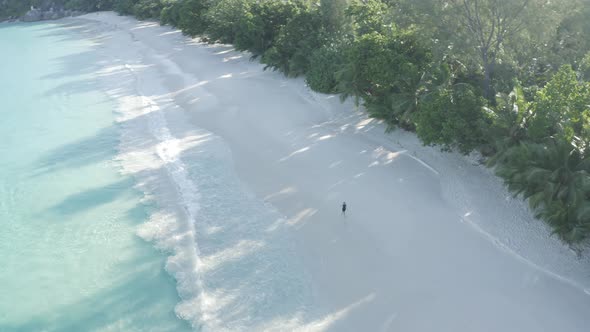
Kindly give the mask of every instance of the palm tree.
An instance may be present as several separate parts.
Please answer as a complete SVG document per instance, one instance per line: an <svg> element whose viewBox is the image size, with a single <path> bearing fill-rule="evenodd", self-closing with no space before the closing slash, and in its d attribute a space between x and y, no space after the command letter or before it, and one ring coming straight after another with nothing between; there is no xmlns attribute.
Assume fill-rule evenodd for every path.
<svg viewBox="0 0 590 332"><path fill-rule="evenodd" d="M503 153L496 170L497 174L504 178L509 189L516 195L522 194L529 202L537 217L546 221L553 229L553 233L569 244L577 244L590 237L590 156L589 151L582 151L570 142L551 138L544 144L523 142L508 149Z"/></svg>
<svg viewBox="0 0 590 332"><path fill-rule="evenodd" d="M488 129L487 134L489 145L485 146L486 150L481 152L493 156L487 161L488 166L493 166L500 160L504 158L503 154L507 152L510 148L518 144L527 138L527 127L532 115L532 110L533 102L526 100L524 90L518 81L515 80L513 90L509 93L497 93L495 106L487 108L492 119L492 124Z"/></svg>

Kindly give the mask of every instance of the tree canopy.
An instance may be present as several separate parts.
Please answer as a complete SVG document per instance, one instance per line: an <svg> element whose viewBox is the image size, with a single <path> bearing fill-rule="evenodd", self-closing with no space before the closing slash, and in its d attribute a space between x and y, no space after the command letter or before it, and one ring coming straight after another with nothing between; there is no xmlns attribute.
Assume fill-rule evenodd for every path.
<svg viewBox="0 0 590 332"><path fill-rule="evenodd" d="M538 217L546 221L560 238L573 245L586 241L590 235L590 82L590 2L584 0L233 0L0 0L0 19L22 15L31 5L44 6L52 5L85 11L113 9L124 15L134 15L140 19L160 19L161 23L176 26L186 34L211 42L233 43L238 50L246 51L266 64L266 68L280 71L289 76L303 75L311 88L320 92L340 94L343 99L351 97L364 106L370 115L385 121L389 129L402 128L415 131L424 144L441 146L445 150L457 150L463 153L478 151L485 156L514 193L527 198Z"/></svg>

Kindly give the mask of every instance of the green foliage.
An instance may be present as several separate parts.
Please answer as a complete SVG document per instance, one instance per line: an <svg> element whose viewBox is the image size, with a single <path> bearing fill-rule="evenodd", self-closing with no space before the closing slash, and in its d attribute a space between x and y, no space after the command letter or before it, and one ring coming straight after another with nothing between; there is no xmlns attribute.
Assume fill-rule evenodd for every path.
<svg viewBox="0 0 590 332"><path fill-rule="evenodd" d="M490 141L490 150L503 151L525 140L527 134L526 127L529 120L530 120L532 103L527 100L524 90L519 82L515 82L512 92L508 94L499 94L497 97L496 106L491 114L492 122L489 133Z"/></svg>
<svg viewBox="0 0 590 332"><path fill-rule="evenodd" d="M114 1L121 1L119 0L0 0L0 20L6 19L10 17L19 17L25 14L29 10L31 6L45 10L52 8L57 9L64 9L81 11L86 12L91 12L99 10L112 10Z"/></svg>
<svg viewBox="0 0 590 332"><path fill-rule="evenodd" d="M517 85L511 98L499 104L502 108L513 112L504 111L503 119L508 119L500 133L495 133L494 137L501 137L504 132L507 138L499 139L498 152L489 162L493 165L497 165L497 174L503 177L509 188L516 195L521 194L527 199L537 215L551 225L554 232L567 243L576 244L586 239L590 234L590 151L589 147L590 137L590 88L587 83L579 82L575 73L570 66L563 66L542 89L537 92L532 101L526 101L522 89ZM501 127L496 121L496 127Z"/></svg>
<svg viewBox="0 0 590 332"><path fill-rule="evenodd" d="M346 10L348 6L347 0L320 0L320 15L323 21L323 25L327 31L331 34L335 35L339 35L345 32L345 30L350 23L349 19L346 15Z"/></svg>
<svg viewBox="0 0 590 332"><path fill-rule="evenodd" d="M114 10L118 12L119 14L124 15L130 15L133 13L133 9L134 5L139 1L137 0L116 0L114 4Z"/></svg>
<svg viewBox="0 0 590 332"><path fill-rule="evenodd" d="M516 195L522 194L524 198L528 199L538 218L541 218L551 225L554 233L567 243L574 244L584 241L590 234L590 160L588 150L584 151L580 150L569 142L562 140L550 139L543 143L522 143L512 147L503 153L499 161L496 171L499 176L503 177L510 190Z"/></svg>
<svg viewBox="0 0 590 332"><path fill-rule="evenodd" d="M113 7L113 2L117 0L67 0L65 3L65 9L77 10L86 12L90 12L102 10L111 10Z"/></svg>
<svg viewBox="0 0 590 332"><path fill-rule="evenodd" d="M570 142L576 137L587 142L590 140L590 85L585 82L578 82L576 74L569 65L564 65L544 88L538 92L532 107L533 111L533 115L528 127L528 135L532 141L539 142L548 137L557 137Z"/></svg>
<svg viewBox="0 0 590 332"><path fill-rule="evenodd" d="M525 67L521 68L518 74L518 79L522 82L524 86L532 87L533 86L537 87L541 87L548 82L555 71L551 64L537 60L534 60L526 65Z"/></svg>
<svg viewBox="0 0 590 332"><path fill-rule="evenodd" d="M342 67L345 61L343 54L344 44L333 43L331 44L327 44L316 50L311 54L309 70L306 75L306 82L312 90L324 93L333 93L337 92L337 73Z"/></svg>
<svg viewBox="0 0 590 332"><path fill-rule="evenodd" d="M289 76L296 76L304 74L309 70L310 64L310 58L313 51L325 44L326 34L323 28L323 22L319 12L308 8L302 8L280 31L272 47L267 50L263 56L261 61L269 67L281 71Z"/></svg>
<svg viewBox="0 0 590 332"><path fill-rule="evenodd" d="M6 19L10 17L19 17L26 13L30 7L30 1L22 0L0 0L0 20Z"/></svg>
<svg viewBox="0 0 590 332"><path fill-rule="evenodd" d="M519 95L512 99L513 103L511 107L516 110L509 126L510 140L504 140L505 144L499 146L497 155L490 161L497 166L497 174L504 178L510 190L527 198L538 216L550 224L557 235L563 240L571 244L579 243L590 235L590 162L589 158L590 124L590 88L587 83L579 82L575 73L570 66L563 66L541 90L537 92L533 101L527 102L523 100L521 91L514 91Z"/></svg>
<svg viewBox="0 0 590 332"><path fill-rule="evenodd" d="M581 80L586 81L590 81L590 52L588 52L581 61L578 70L578 75Z"/></svg>
<svg viewBox="0 0 590 332"><path fill-rule="evenodd" d="M159 0L139 0L133 5L132 9L133 13L138 19L159 18L164 7L163 1Z"/></svg>
<svg viewBox="0 0 590 332"><path fill-rule="evenodd" d="M180 19L181 12L182 8L182 0L163 0L163 6L162 10L160 14L160 22L162 25L169 24L174 26L178 26Z"/></svg>
<svg viewBox="0 0 590 332"><path fill-rule="evenodd" d="M195 36L204 33L209 25L206 14L209 7L209 0L183 0L180 9L180 13L177 26L186 34L190 36Z"/></svg>
<svg viewBox="0 0 590 332"><path fill-rule="evenodd" d="M353 29L358 36L375 32L378 33L384 33L388 30L386 25L385 16L388 8L384 2L380 0L367 0L363 1L355 0L351 4L346 11L346 15L353 19Z"/></svg>
<svg viewBox="0 0 590 332"><path fill-rule="evenodd" d="M235 45L238 50L248 50L256 57L262 56L273 44L281 30L299 11L303 6L303 2L290 0L285 1L279 0L269 0L265 1L257 1L251 4L249 13L246 13L240 27L235 39Z"/></svg>
<svg viewBox="0 0 590 332"><path fill-rule="evenodd" d="M213 41L218 41L224 43L231 43L235 42L237 34L247 25L243 22L247 19L247 15L250 11L250 1L238 0L220 0L207 11L207 20L209 23L207 30L208 37Z"/></svg>
<svg viewBox="0 0 590 332"><path fill-rule="evenodd" d="M338 84L337 88L342 94L342 98L354 97L357 101L362 98L367 109L372 116L386 120L390 127L401 125L407 127L411 126L410 114L414 111L417 104L417 95L423 75L430 61L430 53L416 39L412 34L384 35L375 32L363 35L353 42L345 51L345 63L342 70L337 74Z"/></svg>
<svg viewBox="0 0 590 332"><path fill-rule="evenodd" d="M578 63L590 50L590 42L588 38L590 34L590 8L587 3L580 11L571 11L568 16L564 17L557 29L557 34L555 42L558 55L567 63L574 64Z"/></svg>
<svg viewBox="0 0 590 332"><path fill-rule="evenodd" d="M421 102L418 112L415 113L416 131L421 140L427 145L440 144L446 149L458 148L462 153L468 153L484 143L485 133L490 124L490 115L483 109L484 101L481 96L474 92L475 88L466 84L458 84L450 88L440 90L430 95Z"/></svg>
<svg viewBox="0 0 590 332"><path fill-rule="evenodd" d="M508 63L501 63L499 64L495 64L494 69L494 74L492 78L492 90L499 94L505 93L503 94L509 93L513 90L514 86L514 82L516 78L516 74L517 70L512 64Z"/></svg>

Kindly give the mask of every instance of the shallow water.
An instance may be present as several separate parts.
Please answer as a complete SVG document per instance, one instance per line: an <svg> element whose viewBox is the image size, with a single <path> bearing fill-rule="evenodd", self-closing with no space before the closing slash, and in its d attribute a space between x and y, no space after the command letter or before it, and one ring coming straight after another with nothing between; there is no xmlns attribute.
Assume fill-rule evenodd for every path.
<svg viewBox="0 0 590 332"><path fill-rule="evenodd" d="M0 24L0 99L0 213L0 331L177 331L190 330L188 324L174 315L174 307L179 300L173 279L163 270L165 255L136 236L137 226L146 220L150 208L140 202L141 196L134 188L134 179L119 174L117 163L113 161L119 141L119 129L114 122L113 103L101 91L87 64L96 62L91 43L68 37L69 32L62 26L52 23L36 24Z"/></svg>

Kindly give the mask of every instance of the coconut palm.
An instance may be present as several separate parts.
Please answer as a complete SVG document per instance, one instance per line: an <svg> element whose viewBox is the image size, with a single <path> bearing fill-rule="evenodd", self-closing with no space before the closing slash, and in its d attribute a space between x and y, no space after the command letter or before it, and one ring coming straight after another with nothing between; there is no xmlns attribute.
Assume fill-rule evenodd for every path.
<svg viewBox="0 0 590 332"><path fill-rule="evenodd" d="M590 237L590 155L585 151L581 151L573 144L563 140L550 139L544 144L523 142L508 149L503 155L496 168L497 174L503 177L509 189L516 195L522 194L528 200L537 217L543 219L553 228L553 232L566 242L572 244L577 244Z"/></svg>

